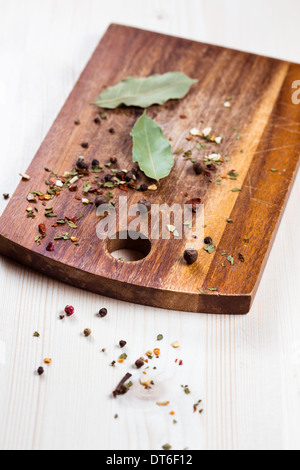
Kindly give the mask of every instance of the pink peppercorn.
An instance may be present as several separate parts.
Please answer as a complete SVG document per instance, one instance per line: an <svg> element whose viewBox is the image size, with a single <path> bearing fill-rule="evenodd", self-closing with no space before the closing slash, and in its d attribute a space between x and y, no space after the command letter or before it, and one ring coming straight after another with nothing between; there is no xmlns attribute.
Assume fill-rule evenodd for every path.
<svg viewBox="0 0 300 470"><path fill-rule="evenodd" d="M54 251L54 244L55 243L51 242L47 245L46 250L50 252Z"/></svg>
<svg viewBox="0 0 300 470"><path fill-rule="evenodd" d="M74 310L75 311L73 306L71 306L67 305L65 308L65 312L68 317L72 316L74 314Z"/></svg>
<svg viewBox="0 0 300 470"><path fill-rule="evenodd" d="M183 365L183 361L181 359L179 362L179 366L182 366Z"/></svg>

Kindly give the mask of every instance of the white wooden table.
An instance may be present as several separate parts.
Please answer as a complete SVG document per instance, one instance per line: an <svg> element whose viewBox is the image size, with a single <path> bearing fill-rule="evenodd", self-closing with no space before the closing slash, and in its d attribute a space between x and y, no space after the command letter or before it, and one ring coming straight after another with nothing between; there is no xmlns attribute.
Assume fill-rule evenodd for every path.
<svg viewBox="0 0 300 470"><path fill-rule="evenodd" d="M0 286L0 449L159 449L167 442L177 449L300 449L300 308L299 293L300 279L299 220L300 174L294 188L252 310L248 316L212 316L167 311L122 303L78 290L46 278L1 257ZM1 193L13 193L19 180L18 173L25 170L110 21L122 23L300 62L299 0L261 0L112 0L0 0L0 93ZM159 392L151 392L147 400L138 385L125 397L115 400L109 394L132 362L158 343L163 355L156 362L158 369L153 376ZM120 354L117 345L120 339L127 340L128 362L112 368L108 364ZM76 316L67 321L58 321L58 315L67 303L76 307ZM33 373L46 356L54 361L41 378ZM202 398L204 414L193 413L193 403ZM96 318L95 313L104 305L110 312L105 319ZM156 399L168 399L172 404L167 408L155 406ZM80 334L86 326L93 330L93 338L86 339ZM181 348L178 352L169 346L175 340L180 340ZM185 396L180 384L188 384L192 393ZM173 361L179 356L185 364L181 368ZM160 332L165 336L161 344L154 341ZM175 410L176 426L169 413ZM41 338L33 338L33 331L39 331ZM1 197L1 212L7 203Z"/></svg>

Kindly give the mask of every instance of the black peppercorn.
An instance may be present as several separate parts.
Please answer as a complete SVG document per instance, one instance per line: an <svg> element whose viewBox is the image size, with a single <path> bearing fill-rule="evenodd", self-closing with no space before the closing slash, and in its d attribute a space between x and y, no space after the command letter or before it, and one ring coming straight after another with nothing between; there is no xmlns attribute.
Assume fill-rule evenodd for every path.
<svg viewBox="0 0 300 470"><path fill-rule="evenodd" d="M135 363L135 364L137 368L138 369L139 369L144 366L144 360L142 358L138 359Z"/></svg>
<svg viewBox="0 0 300 470"><path fill-rule="evenodd" d="M82 148L86 149L90 147L89 146L88 142L84 142L81 144Z"/></svg>
<svg viewBox="0 0 300 470"><path fill-rule="evenodd" d="M77 168L83 170L88 170L88 164L85 163L83 159L79 158L76 164Z"/></svg>
<svg viewBox="0 0 300 470"><path fill-rule="evenodd" d="M144 192L148 190L148 185L144 183L142 185L141 183L140 189L143 193Z"/></svg>
<svg viewBox="0 0 300 470"><path fill-rule="evenodd" d="M99 166L99 160L95 159L93 159L92 164L93 167L95 167Z"/></svg>
<svg viewBox="0 0 300 470"><path fill-rule="evenodd" d="M198 258L198 251L194 249L186 249L184 253L184 258L188 265L190 265L196 262Z"/></svg>
<svg viewBox="0 0 300 470"><path fill-rule="evenodd" d="M78 119L74 121L75 126L76 125L80 125L80 120Z"/></svg>
<svg viewBox="0 0 300 470"><path fill-rule="evenodd" d="M40 375L40 376L44 374L44 368L43 367L39 367L37 371L38 375Z"/></svg>
<svg viewBox="0 0 300 470"><path fill-rule="evenodd" d="M94 123L98 125L102 122L100 120L97 116L94 120Z"/></svg>
<svg viewBox="0 0 300 470"><path fill-rule="evenodd" d="M146 199L142 199L138 201L138 206L142 206L144 207L139 207L140 211L143 211L145 206L145 208L146 208L149 213L151 209L151 203Z"/></svg>
<svg viewBox="0 0 300 470"><path fill-rule="evenodd" d="M207 237L204 239L204 243L208 245L211 245L209 244L213 243L213 241L211 237Z"/></svg>
<svg viewBox="0 0 300 470"><path fill-rule="evenodd" d="M109 131L109 133L114 134L115 132L114 128L110 128Z"/></svg>
<svg viewBox="0 0 300 470"><path fill-rule="evenodd" d="M116 157L112 157L111 156L110 161L112 164L116 164L118 160L117 159Z"/></svg>
<svg viewBox="0 0 300 470"><path fill-rule="evenodd" d="M95 206L98 207L102 205L104 205L108 203L107 197L99 195L101 196L97 196L95 200Z"/></svg>
<svg viewBox="0 0 300 470"><path fill-rule="evenodd" d="M121 348L126 347L124 346L128 343L126 341L122 340L121 339L119 343L120 347Z"/></svg>
<svg viewBox="0 0 300 470"><path fill-rule="evenodd" d="M129 182L133 180L134 179L134 175L133 174L130 170L125 176L126 183L127 182Z"/></svg>
<svg viewBox="0 0 300 470"><path fill-rule="evenodd" d="M101 310L100 308L99 315L101 318L104 318L107 314L108 313L106 308L102 308Z"/></svg>
<svg viewBox="0 0 300 470"><path fill-rule="evenodd" d="M238 258L241 262L245 262L245 260L244 256L240 253L238 254Z"/></svg>
<svg viewBox="0 0 300 470"><path fill-rule="evenodd" d="M202 162L198 161L196 161L195 163L194 161L193 168L194 170L197 175L203 174L205 170L205 168Z"/></svg>
<svg viewBox="0 0 300 470"><path fill-rule="evenodd" d="M105 182L109 182L112 181L113 177L114 176L110 174L106 174L108 175L105 175L104 180Z"/></svg>
<svg viewBox="0 0 300 470"><path fill-rule="evenodd" d="M6 200L8 200L10 196L8 195L10 194L5 193L4 195L3 193L3 198Z"/></svg>
<svg viewBox="0 0 300 470"><path fill-rule="evenodd" d="M120 180L122 180L122 178L124 174L124 172L123 171L119 171L116 173L116 177Z"/></svg>

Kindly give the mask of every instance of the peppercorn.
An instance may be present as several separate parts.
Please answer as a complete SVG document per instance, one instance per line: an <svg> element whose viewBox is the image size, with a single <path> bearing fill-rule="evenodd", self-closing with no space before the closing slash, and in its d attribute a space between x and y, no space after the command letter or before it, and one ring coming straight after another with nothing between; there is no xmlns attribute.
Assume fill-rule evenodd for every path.
<svg viewBox="0 0 300 470"><path fill-rule="evenodd" d="M204 239L204 243L208 245L209 245L213 243L213 241L211 237L207 237Z"/></svg>
<svg viewBox="0 0 300 470"><path fill-rule="evenodd" d="M130 172L126 173L125 177L125 181L128 182L132 181L134 178L133 172L129 171Z"/></svg>
<svg viewBox="0 0 300 470"><path fill-rule="evenodd" d="M95 200L95 206L98 207L102 205L104 205L108 203L107 197L99 195L101 196L97 196Z"/></svg>
<svg viewBox="0 0 300 470"><path fill-rule="evenodd" d="M116 177L120 180L122 180L122 178L124 174L124 172L123 171L119 171L116 173Z"/></svg>
<svg viewBox="0 0 300 470"><path fill-rule="evenodd" d="M88 168L88 164L84 163L84 160L81 158L79 158L76 164L76 165L78 169L87 170Z"/></svg>
<svg viewBox="0 0 300 470"><path fill-rule="evenodd" d="M89 148L89 143L88 142L84 142L81 144L82 148L87 149Z"/></svg>
<svg viewBox="0 0 300 470"><path fill-rule="evenodd" d="M44 368L43 367L39 367L37 371L38 375L40 376L44 374Z"/></svg>
<svg viewBox="0 0 300 470"><path fill-rule="evenodd" d="M108 313L106 308L102 308L101 310L100 308L99 315L101 318L104 318L107 314Z"/></svg>
<svg viewBox="0 0 300 470"><path fill-rule="evenodd" d="M95 159L93 159L92 163L92 167L96 167L99 166L99 160Z"/></svg>
<svg viewBox="0 0 300 470"><path fill-rule="evenodd" d="M143 198L144 199L139 200L138 202L138 206L142 206L143 207L139 207L140 212L144 211L144 208L146 208L149 213L151 209L151 204L148 200Z"/></svg>
<svg viewBox="0 0 300 470"><path fill-rule="evenodd" d="M74 192L78 190L78 185L76 183L72 184L69 188L69 191Z"/></svg>
<svg viewBox="0 0 300 470"><path fill-rule="evenodd" d="M188 265L190 265L196 262L198 258L198 254L197 250L193 249L186 249L184 253L184 258Z"/></svg>
<svg viewBox="0 0 300 470"><path fill-rule="evenodd" d="M111 156L110 161L112 164L116 164L118 160L117 159L116 157L112 157Z"/></svg>
<svg viewBox="0 0 300 470"><path fill-rule="evenodd" d="M121 339L119 343L120 347L121 348L126 347L124 346L128 343L126 341L122 340Z"/></svg>
<svg viewBox="0 0 300 470"><path fill-rule="evenodd" d="M138 359L135 363L135 364L137 368L138 369L139 369L144 366L144 360L142 358Z"/></svg>
<svg viewBox="0 0 300 470"><path fill-rule="evenodd" d="M46 250L50 252L54 251L55 247L54 248L54 244L55 243L51 242L47 245Z"/></svg>
<svg viewBox="0 0 300 470"><path fill-rule="evenodd" d="M83 333L84 333L84 334L85 337L89 337L90 336L92 332L91 329L87 328L86 328Z"/></svg>
<svg viewBox="0 0 300 470"><path fill-rule="evenodd" d="M71 306L67 305L65 308L65 312L67 316L68 317L72 316L74 314L75 310L73 306Z"/></svg>
<svg viewBox="0 0 300 470"><path fill-rule="evenodd" d="M80 120L78 119L74 121L75 126L76 125L80 125Z"/></svg>
<svg viewBox="0 0 300 470"><path fill-rule="evenodd" d="M4 193L3 196L4 200L8 200L10 196L8 193Z"/></svg>
<svg viewBox="0 0 300 470"><path fill-rule="evenodd" d="M241 262L245 262L245 260L244 256L240 253L238 254L238 258Z"/></svg>
<svg viewBox="0 0 300 470"><path fill-rule="evenodd" d="M140 190L140 191L144 192L148 190L148 185L144 183L142 185L141 183Z"/></svg>
<svg viewBox="0 0 300 470"><path fill-rule="evenodd" d="M202 162L198 161L196 161L195 163L194 161L193 168L194 170L197 175L203 174L205 170L205 168Z"/></svg>
<svg viewBox="0 0 300 470"><path fill-rule="evenodd" d="M104 178L105 182L111 182L113 178L114 177L110 174L106 174Z"/></svg>
<svg viewBox="0 0 300 470"><path fill-rule="evenodd" d="M101 122L99 118L97 116L94 120L94 123L98 125L102 123Z"/></svg>
<svg viewBox="0 0 300 470"><path fill-rule="evenodd" d="M114 134L115 132L114 128L110 128L109 131L109 133Z"/></svg>

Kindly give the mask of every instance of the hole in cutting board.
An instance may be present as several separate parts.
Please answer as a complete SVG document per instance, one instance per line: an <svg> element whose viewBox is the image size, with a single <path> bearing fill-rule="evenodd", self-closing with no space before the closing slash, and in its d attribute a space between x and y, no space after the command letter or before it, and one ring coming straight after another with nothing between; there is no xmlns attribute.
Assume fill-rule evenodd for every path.
<svg viewBox="0 0 300 470"><path fill-rule="evenodd" d="M130 231L124 231L116 234L116 239L107 239L107 249L111 256L117 259L127 262L133 262L138 261L143 259L150 253L151 249L151 241L144 235L138 232Z"/></svg>

